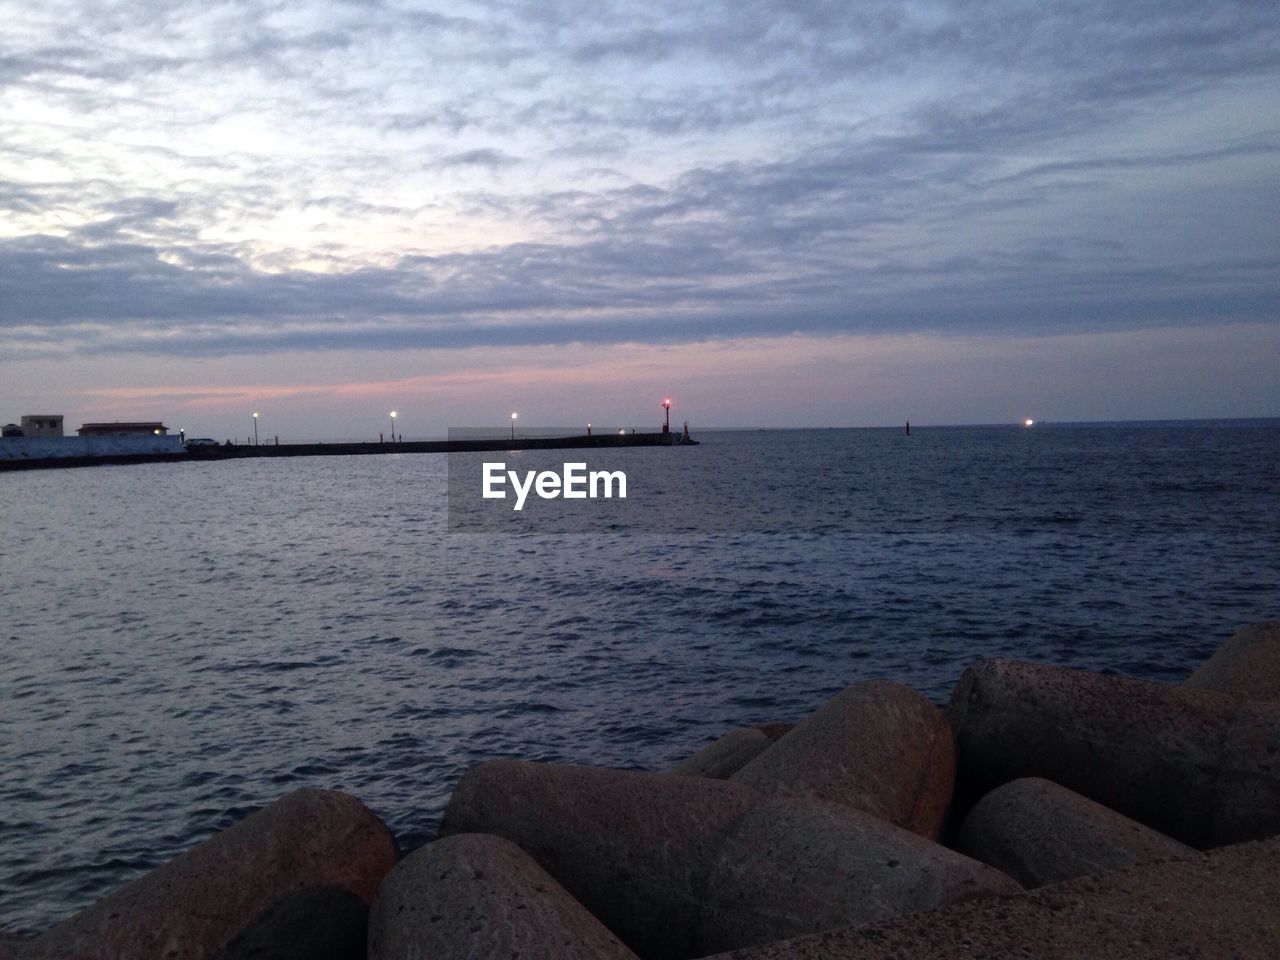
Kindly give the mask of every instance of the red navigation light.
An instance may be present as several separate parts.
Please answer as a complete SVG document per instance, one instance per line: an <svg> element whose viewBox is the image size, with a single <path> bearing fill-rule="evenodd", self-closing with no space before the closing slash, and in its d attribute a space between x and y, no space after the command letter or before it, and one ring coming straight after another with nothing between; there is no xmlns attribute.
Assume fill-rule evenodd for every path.
<svg viewBox="0 0 1280 960"><path fill-rule="evenodd" d="M664 408L670 408L672 403L671 399L668 397L663 399L663 404Z"/></svg>

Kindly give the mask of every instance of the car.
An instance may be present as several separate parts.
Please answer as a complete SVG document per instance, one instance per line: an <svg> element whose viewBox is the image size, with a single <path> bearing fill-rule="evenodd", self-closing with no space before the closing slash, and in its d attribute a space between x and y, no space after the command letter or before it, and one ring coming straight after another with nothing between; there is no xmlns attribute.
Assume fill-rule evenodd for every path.
<svg viewBox="0 0 1280 960"><path fill-rule="evenodd" d="M187 448L200 447L214 447L218 446L218 442L210 438L195 438L184 441Z"/></svg>

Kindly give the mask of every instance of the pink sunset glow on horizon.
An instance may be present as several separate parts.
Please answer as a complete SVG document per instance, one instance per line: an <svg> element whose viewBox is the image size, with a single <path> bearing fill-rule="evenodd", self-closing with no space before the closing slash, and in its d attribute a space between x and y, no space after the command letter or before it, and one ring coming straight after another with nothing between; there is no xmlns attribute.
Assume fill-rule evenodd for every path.
<svg viewBox="0 0 1280 960"><path fill-rule="evenodd" d="M1014 423L1031 414L1038 420L1100 420L1231 414L1249 403L1250 392L1271 373L1266 355L1280 355L1280 332L1257 324L1211 332L1184 329L1016 338L909 336L797 336L704 342L678 346L612 345L423 351L359 356L358 363L332 353L174 361L162 368L121 357L84 365L73 386L58 379L72 364L31 368L36 376L10 385L23 409L51 409L63 399L68 420L161 419L194 435L239 436L251 411L261 408L263 429L286 440L376 437L388 409L397 408L406 438L439 437L451 427L502 424L518 408L522 425L611 424L641 427L660 424L662 400L671 397L673 418L696 427L812 427L979 422ZM1190 356L1232 366L1238 374L1231 384L1215 381ZM1218 398L1217 407L1192 409L1183 398L1211 394ZM1092 397L1086 404L1077 399L1082 388ZM1168 379L1179 387L1152 388Z"/></svg>

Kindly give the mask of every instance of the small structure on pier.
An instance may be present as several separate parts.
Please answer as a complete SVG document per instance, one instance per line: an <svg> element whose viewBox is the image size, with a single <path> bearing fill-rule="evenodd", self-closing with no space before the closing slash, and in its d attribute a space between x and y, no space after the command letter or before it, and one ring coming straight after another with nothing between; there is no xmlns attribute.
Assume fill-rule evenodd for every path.
<svg viewBox="0 0 1280 960"><path fill-rule="evenodd" d="M81 436L127 436L148 435L163 436L168 434L168 428L161 422L121 422L117 421L108 423L85 423L76 432Z"/></svg>
<svg viewBox="0 0 1280 960"><path fill-rule="evenodd" d="M60 414L29 414L21 416L21 424L22 436L29 437L51 437L60 438L64 436L63 428L64 416Z"/></svg>

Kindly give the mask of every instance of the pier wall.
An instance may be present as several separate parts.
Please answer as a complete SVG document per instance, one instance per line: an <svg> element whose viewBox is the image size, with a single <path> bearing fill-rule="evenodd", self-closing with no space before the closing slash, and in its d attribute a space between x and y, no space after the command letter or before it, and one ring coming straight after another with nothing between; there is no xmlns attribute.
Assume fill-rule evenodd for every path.
<svg viewBox="0 0 1280 960"><path fill-rule="evenodd" d="M87 457L110 457L144 455L183 455L184 449L179 436L159 436L142 434L126 436L60 437L8 437L0 439L0 461L39 460Z"/></svg>

